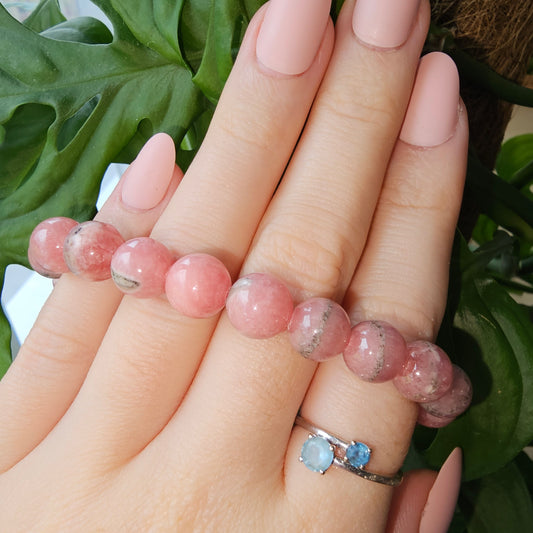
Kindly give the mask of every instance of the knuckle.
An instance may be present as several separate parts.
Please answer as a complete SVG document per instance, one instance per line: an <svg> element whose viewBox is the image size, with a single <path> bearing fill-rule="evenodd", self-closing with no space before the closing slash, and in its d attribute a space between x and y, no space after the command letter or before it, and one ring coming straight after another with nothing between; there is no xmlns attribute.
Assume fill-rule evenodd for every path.
<svg viewBox="0 0 533 533"><path fill-rule="evenodd" d="M437 179L447 173L445 168L436 168L434 161L430 154L422 150L415 150L408 153L400 164L388 178L380 198L380 203L391 208L416 210L427 214L429 220L433 219L436 215L449 213L453 215L460 206L462 195L462 187L450 185L454 183L451 179Z"/></svg>
<svg viewBox="0 0 533 533"><path fill-rule="evenodd" d="M233 149L246 155L250 150L262 152L270 152L272 148L272 141L274 136L272 124L267 120L254 122L239 116L234 117L228 117L227 120L221 120L218 125L222 137L229 139Z"/></svg>
<svg viewBox="0 0 533 533"><path fill-rule="evenodd" d="M283 117L287 117L293 112L284 99L273 89L252 82L251 86L240 87L241 96L238 101L233 101L233 106L220 105L213 120L217 134L217 139L221 140L222 145L230 143L233 149L245 153L250 150L259 150L268 153L275 150L275 146L279 143L278 139L283 136L284 126ZM272 113L275 103L276 113Z"/></svg>
<svg viewBox="0 0 533 533"><path fill-rule="evenodd" d="M323 227L314 227L312 231L307 228L298 228L298 223L291 224L275 223L268 226L261 236L260 256L260 265L267 265L268 270L285 281L297 291L302 291L304 295L341 297L347 282L347 273L353 265L353 260L348 259L354 256L352 244L341 232L333 232Z"/></svg>
<svg viewBox="0 0 533 533"><path fill-rule="evenodd" d="M133 382L138 389L138 397L142 397L142 393L153 392L160 382L160 377L168 370L171 363L167 354L168 346L169 332L175 331L179 320L187 321L187 318L173 312L169 312L169 306L166 301L154 299L148 305L141 300L136 299L131 301L131 312L135 319L124 323L120 334L116 340L116 353L121 354L123 377L121 381L126 388ZM149 342L146 337L146 332L144 328L139 328L139 324L150 324L151 333Z"/></svg>
<svg viewBox="0 0 533 533"><path fill-rule="evenodd" d="M91 358L94 354L94 349L84 341L85 335L72 335L66 332L57 331L57 324L50 324L45 320L41 320L38 330L34 330L27 338L18 356L20 366L28 373L42 377L54 377L60 368L79 366L81 361Z"/></svg>
<svg viewBox="0 0 533 533"><path fill-rule="evenodd" d="M442 312L440 306L427 301L422 296L416 297L409 287L405 287L404 296L410 294L410 298L406 297L401 302L399 298L388 298L382 294L381 289L379 295L375 296L359 297L357 303L349 313L351 319L357 322L364 320L384 320L390 323L400 331L407 341L422 339L433 341L436 337L442 318ZM393 290L398 291L398 285Z"/></svg>
<svg viewBox="0 0 533 533"><path fill-rule="evenodd" d="M355 125L375 128L380 131L397 122L400 111L398 107L398 102L392 93L370 90L366 87L361 87L359 83L354 86L353 80L345 85L345 90L340 90L336 87L326 88L321 95L320 103L327 115L331 116L334 123L345 124L352 132Z"/></svg>

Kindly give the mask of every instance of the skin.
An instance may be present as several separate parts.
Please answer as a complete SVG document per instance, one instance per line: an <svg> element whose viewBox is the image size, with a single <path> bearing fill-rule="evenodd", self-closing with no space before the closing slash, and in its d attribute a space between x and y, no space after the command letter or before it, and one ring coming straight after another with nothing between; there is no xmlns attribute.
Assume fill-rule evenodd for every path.
<svg viewBox="0 0 533 533"><path fill-rule="evenodd" d="M399 469L407 451L416 418L416 406L401 397L390 383L368 385L350 374L340 357L318 365L295 354L284 335L261 341L245 338L233 329L225 315L198 321L178 315L164 299L142 300L120 296L111 282L89 283L64 274L14 363L0 385L0 531L384 531L415 531L434 473L413 474L394 496L393 510L387 523L393 490L332 467L323 477L309 471L297 460L307 432L292 426L300 405L304 416L333 433L371 443L373 471L391 475ZM240 273L271 272L287 283L297 302L311 296L326 296L343 303L353 321L374 318L392 323L408 339L434 339L444 311L450 250L463 187L467 141L466 114L460 110L455 134L442 145L424 150L398 140L429 20L429 5L423 1L410 36L403 46L386 52L367 47L356 39L351 28L352 1L346 2L334 32L330 22L313 65L300 76L281 76L263 67L256 59L255 44L264 9L253 20L203 146L184 178L177 169L165 199L154 209L138 213L120 203L120 185L97 217L113 224L128 238L150 233L179 255L194 252L213 253L225 263L235 281Z"/></svg>

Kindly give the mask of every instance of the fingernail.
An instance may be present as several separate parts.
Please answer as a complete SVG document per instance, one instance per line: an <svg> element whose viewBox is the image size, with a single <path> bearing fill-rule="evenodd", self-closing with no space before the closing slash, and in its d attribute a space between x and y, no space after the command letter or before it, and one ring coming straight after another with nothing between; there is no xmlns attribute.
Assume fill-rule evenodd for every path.
<svg viewBox="0 0 533 533"><path fill-rule="evenodd" d="M123 183L121 193L121 198L124 205L137 210L148 210L157 206L164 198L175 169L175 147L172 138L164 133L158 133L149 139L142 149L123 175Z"/></svg>
<svg viewBox="0 0 533 533"><path fill-rule="evenodd" d="M440 52L433 52L423 57L420 61L414 86L400 135L400 139L407 143L423 147L431 147L440 145L449 139L455 131L457 125L459 102L459 77L454 61L447 55Z"/></svg>
<svg viewBox="0 0 533 533"><path fill-rule="evenodd" d="M357 0L354 10L352 24L355 35L364 43L379 48L396 48L405 43L411 31L419 6L420 0Z"/></svg>
<svg viewBox="0 0 533 533"><path fill-rule="evenodd" d="M442 467L429 493L428 498L421 517L419 533L446 533L452 520L457 501L461 481L462 461L462 452L460 448L455 448L445 462Z"/></svg>
<svg viewBox="0 0 533 533"><path fill-rule="evenodd" d="M316 56L323 38L329 16L331 0L271 0L262 23L256 46L257 59L266 67L278 73L289 75L298 75L308 70Z"/></svg>

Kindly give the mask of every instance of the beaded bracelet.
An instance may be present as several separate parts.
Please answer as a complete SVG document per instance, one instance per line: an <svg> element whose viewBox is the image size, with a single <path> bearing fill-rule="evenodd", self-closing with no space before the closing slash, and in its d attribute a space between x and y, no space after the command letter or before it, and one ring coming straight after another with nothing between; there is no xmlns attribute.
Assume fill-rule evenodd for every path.
<svg viewBox="0 0 533 533"><path fill-rule="evenodd" d="M35 271L47 277L56 278L69 270L87 280L100 281L111 278L122 292L141 298L157 297L165 294L171 306L187 317L206 318L215 315L225 307L230 321L237 330L246 336L257 339L267 339L287 330L293 348L306 358L321 362L342 353L347 367L362 380L378 383L391 380L403 396L419 404L419 424L435 428L445 426L466 410L472 400L472 385L466 373L451 362L446 353L436 345L426 341L407 342L392 325L382 321L364 321L352 327L347 313L338 303L326 298L311 298L295 307L289 289L274 276L264 273L253 273L240 278L232 285L231 276L221 260L204 253L194 253L176 259L162 243L148 237L135 238L126 242L112 225L96 221L78 223L72 219L57 217L40 222L31 235L28 252L29 261Z"/></svg>

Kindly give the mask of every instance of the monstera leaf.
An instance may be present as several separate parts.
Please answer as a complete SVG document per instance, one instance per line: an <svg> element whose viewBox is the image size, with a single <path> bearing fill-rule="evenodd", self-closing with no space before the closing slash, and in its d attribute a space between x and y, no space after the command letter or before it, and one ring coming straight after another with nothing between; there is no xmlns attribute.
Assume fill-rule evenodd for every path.
<svg viewBox="0 0 533 533"><path fill-rule="evenodd" d="M96 19L83 17L67 21L61 13L57 0L43 0L24 24L17 22L0 4L0 236L0 280L9 263L27 264L26 249L32 227L47 217L61 215L83 220L93 217L101 178L110 162L130 162L143 144L153 133L165 131L173 137L178 147L178 162L186 167L203 137L215 104L230 70L245 27L261 1L159 0L94 0L112 23L112 32ZM0 377L9 363L9 326L3 314L0 319Z"/></svg>
<svg viewBox="0 0 533 533"><path fill-rule="evenodd" d="M472 404L468 411L453 423L440 430L425 455L433 466L440 465L455 446L460 446L464 453L464 480L475 479L493 472L505 466L527 445L533 440L533 332L530 319L524 309L510 297L506 290L495 281L486 275L484 267L490 260L490 254L485 254L482 247L473 254L459 237L456 243L449 296L449 311L452 316L443 324L439 341L470 377L473 383L474 395Z"/></svg>

